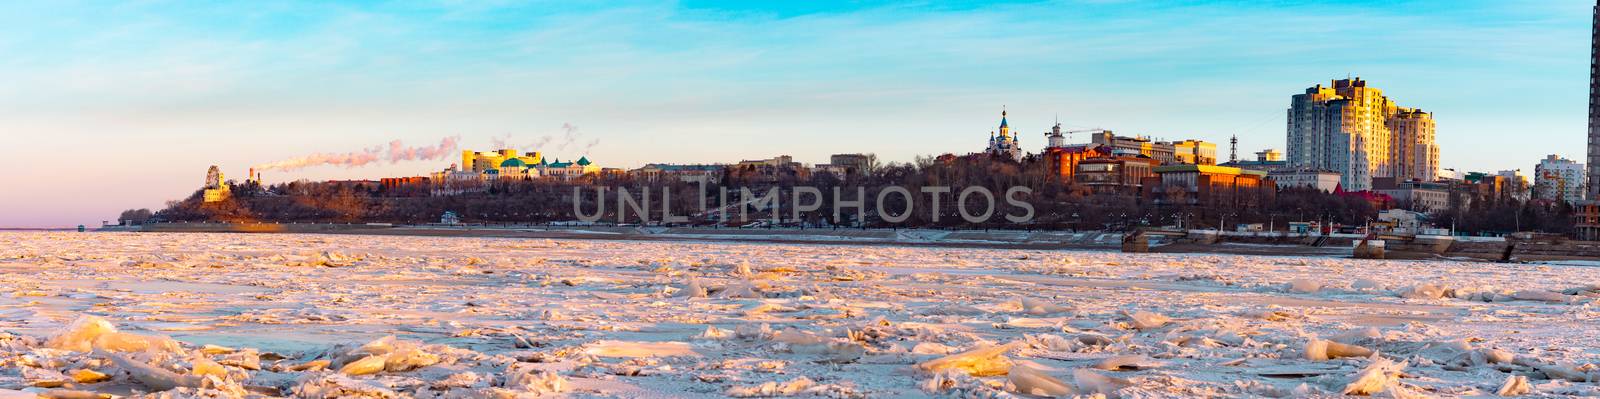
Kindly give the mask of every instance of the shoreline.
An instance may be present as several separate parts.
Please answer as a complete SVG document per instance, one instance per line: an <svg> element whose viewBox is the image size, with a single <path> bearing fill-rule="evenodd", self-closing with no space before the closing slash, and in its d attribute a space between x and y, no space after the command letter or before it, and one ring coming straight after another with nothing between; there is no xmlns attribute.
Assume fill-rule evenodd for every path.
<svg viewBox="0 0 1600 399"><path fill-rule="evenodd" d="M709 242L947 248L1013 249L1057 251L1101 251L1120 252L1122 233L1000 230L937 230L903 229L898 230L812 229L670 228L598 226L478 227L276 224L245 225L192 223L171 225L156 229L118 229L105 231L190 233L316 234L445 237L545 239L668 242ZM1349 258L1354 254L1350 247L1316 247L1300 245L1229 243L1169 243L1151 247L1151 253L1182 253ZM1442 257L1404 257L1408 260L1447 259Z"/></svg>
<svg viewBox="0 0 1600 399"><path fill-rule="evenodd" d="M1118 252L1185 253L1349 258L1357 256L1355 248L1364 238L1353 234L1314 235L1252 232L1218 232L1205 230L1144 232L1133 241L1125 242L1122 232L1089 231L1077 232L1047 230L971 230L815 228L740 228L629 226L520 225L430 225L279 223L201 223L167 223L139 226L106 226L94 231L351 234L401 236L482 237L589 240L771 243L776 244L834 244L838 245L1053 250L1100 250ZM1395 260L1448 260L1519 263L1600 259L1600 242L1579 241L1547 237L1493 238L1438 236L1381 236L1365 257Z"/></svg>

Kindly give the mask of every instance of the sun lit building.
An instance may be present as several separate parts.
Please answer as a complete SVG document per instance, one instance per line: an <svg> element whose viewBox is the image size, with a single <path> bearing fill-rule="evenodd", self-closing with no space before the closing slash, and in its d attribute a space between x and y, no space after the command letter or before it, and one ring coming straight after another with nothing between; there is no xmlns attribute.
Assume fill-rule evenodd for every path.
<svg viewBox="0 0 1600 399"><path fill-rule="evenodd" d="M1308 169L1285 169L1267 171L1268 176L1272 178L1279 187L1307 187L1330 193L1338 188L1341 178L1339 174L1334 172Z"/></svg>
<svg viewBox="0 0 1600 399"><path fill-rule="evenodd" d="M1184 140L1172 143L1174 151L1174 156L1176 163L1198 165L1217 165L1216 144L1199 140Z"/></svg>
<svg viewBox="0 0 1600 399"><path fill-rule="evenodd" d="M530 152L526 154L519 154L518 150L512 149L501 149L493 152L477 152L469 150L463 150L460 166L462 170L480 173L493 169L500 169L507 160L515 159L526 165L538 165L544 160L539 152Z"/></svg>
<svg viewBox="0 0 1600 399"><path fill-rule="evenodd" d="M540 169L526 163L523 159L525 157L515 157L506 159L500 163L497 174L500 179L523 180L537 178L543 175Z"/></svg>
<svg viewBox="0 0 1600 399"><path fill-rule="evenodd" d="M224 176L216 165L211 165L208 170L205 185L204 183L202 196L203 202L210 203L223 201L229 198L231 194L229 186L224 180Z"/></svg>
<svg viewBox="0 0 1600 399"><path fill-rule="evenodd" d="M563 162L558 159L552 162L542 163L537 166L538 172L543 176L558 180L567 181L580 177L587 174L597 174L601 172L602 168L594 164L585 157L581 157L577 161L569 162Z"/></svg>
<svg viewBox="0 0 1600 399"><path fill-rule="evenodd" d="M1404 180L1433 181L1439 173L1438 161L1439 151L1434 141L1435 125L1431 114L1418 109L1401 107L1376 88L1368 87L1365 81L1356 78L1332 81L1332 87L1316 85L1293 97L1288 112L1288 163L1290 167L1333 171L1341 174L1343 187L1351 192L1371 189L1373 177L1395 177Z"/></svg>
<svg viewBox="0 0 1600 399"><path fill-rule="evenodd" d="M1497 176L1501 177L1504 184L1503 190L1504 194L1514 199L1521 200L1527 200L1531 194L1532 190L1532 184L1528 176L1519 169L1513 170L1503 170L1496 173Z"/></svg>
<svg viewBox="0 0 1600 399"><path fill-rule="evenodd" d="M1091 143L1108 147L1111 153L1118 155L1129 156L1141 155L1156 160L1162 164L1175 164L1177 160L1173 144L1168 142L1157 142L1147 137L1139 136L1130 137L1124 136L1118 136L1110 130L1102 130L1091 136Z"/></svg>
<svg viewBox="0 0 1600 399"><path fill-rule="evenodd" d="M1022 152L1016 136L1010 129L1006 116L1007 112L1003 110L998 132L998 135L992 132L986 152L993 156L1001 157L1017 161L1022 159Z"/></svg>
<svg viewBox="0 0 1600 399"><path fill-rule="evenodd" d="M1251 208L1269 203L1277 189L1275 182L1264 172L1223 166L1197 165L1169 165L1152 168L1155 176L1150 183L1145 185L1144 195L1157 203L1166 204L1211 207L1232 207Z"/></svg>

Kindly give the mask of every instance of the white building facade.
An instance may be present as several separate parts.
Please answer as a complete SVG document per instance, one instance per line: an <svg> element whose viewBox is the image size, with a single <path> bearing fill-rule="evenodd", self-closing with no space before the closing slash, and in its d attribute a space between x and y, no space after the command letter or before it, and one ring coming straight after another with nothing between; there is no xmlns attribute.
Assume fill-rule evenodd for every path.
<svg viewBox="0 0 1600 399"><path fill-rule="evenodd" d="M1306 169L1283 169L1268 172L1268 176L1281 188L1294 187L1310 187L1325 192L1332 192L1337 189L1341 181L1341 176L1335 172Z"/></svg>
<svg viewBox="0 0 1600 399"><path fill-rule="evenodd" d="M1567 202L1575 202L1583 200L1587 182L1585 165L1580 163L1551 154L1544 159L1536 166L1533 178L1534 182L1534 198L1552 200L1559 200Z"/></svg>

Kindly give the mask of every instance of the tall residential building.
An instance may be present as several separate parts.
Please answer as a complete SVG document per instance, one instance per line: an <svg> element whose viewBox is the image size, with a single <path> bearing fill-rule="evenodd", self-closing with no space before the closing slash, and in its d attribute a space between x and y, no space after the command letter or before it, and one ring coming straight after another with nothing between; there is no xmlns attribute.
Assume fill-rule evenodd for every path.
<svg viewBox="0 0 1600 399"><path fill-rule="evenodd" d="M1534 198L1557 200L1568 202L1576 202L1582 200L1586 192L1586 176L1583 164L1551 154L1541 161L1535 168L1534 177Z"/></svg>
<svg viewBox="0 0 1600 399"><path fill-rule="evenodd" d="M1288 163L1293 167L1335 171L1342 175L1341 184L1348 191L1370 190L1374 177L1394 177L1403 180L1433 181L1438 173L1438 149L1434 141L1434 123L1431 114L1412 108L1401 107L1376 88L1369 87L1363 79L1332 80L1332 87L1317 85L1292 98L1287 120Z"/></svg>
<svg viewBox="0 0 1600 399"><path fill-rule="evenodd" d="M1588 180L1589 199L1594 200L1600 200L1600 76L1596 76L1600 71L1600 1L1596 3L1592 24L1590 93L1589 99L1588 140Z"/></svg>
<svg viewBox="0 0 1600 399"><path fill-rule="evenodd" d="M1435 180L1438 174L1439 151L1435 141L1435 125L1431 114L1418 109L1397 107L1395 113L1386 121L1392 135L1392 155L1395 171L1393 177L1398 177L1402 180L1413 180L1427 182Z"/></svg>

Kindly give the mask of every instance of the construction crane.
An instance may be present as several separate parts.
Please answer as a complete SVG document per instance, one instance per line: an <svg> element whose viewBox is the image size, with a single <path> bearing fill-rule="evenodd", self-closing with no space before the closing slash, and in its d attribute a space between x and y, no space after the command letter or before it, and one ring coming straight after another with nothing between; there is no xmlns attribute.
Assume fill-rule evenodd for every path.
<svg viewBox="0 0 1600 399"><path fill-rule="evenodd" d="M1047 138L1047 148L1054 148L1065 147L1067 136L1073 133L1098 132L1102 132L1106 129L1096 128L1062 131L1062 125L1059 120L1059 116L1055 119L1055 123L1051 130L1044 133Z"/></svg>
<svg viewBox="0 0 1600 399"><path fill-rule="evenodd" d="M1071 130L1065 131L1061 131L1061 126L1058 122L1050 131L1043 133L1048 139L1050 147L1057 147L1064 146L1067 135L1075 133L1098 132L1106 131L1106 129L1096 128Z"/></svg>

